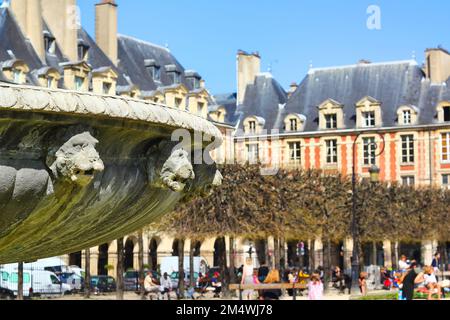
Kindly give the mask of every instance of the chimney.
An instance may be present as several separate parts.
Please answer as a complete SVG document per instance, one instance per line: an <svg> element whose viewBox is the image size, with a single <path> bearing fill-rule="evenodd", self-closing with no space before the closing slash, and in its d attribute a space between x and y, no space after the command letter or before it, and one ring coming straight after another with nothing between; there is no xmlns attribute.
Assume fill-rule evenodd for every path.
<svg viewBox="0 0 450 320"><path fill-rule="evenodd" d="M260 65L261 59L259 53L255 52L250 54L246 52L239 50L237 54L237 101L238 105L243 103L247 86L254 83L256 75L260 73Z"/></svg>
<svg viewBox="0 0 450 320"><path fill-rule="evenodd" d="M58 44L64 56L71 62L75 62L79 60L78 55L78 39L79 19L79 9L76 0L41 0L43 17L51 32L55 37Z"/></svg>
<svg viewBox="0 0 450 320"><path fill-rule="evenodd" d="M427 78L431 80L431 83L440 84L444 83L449 79L450 75L450 53L442 47L427 49L425 52L426 63L425 64L425 73Z"/></svg>
<svg viewBox="0 0 450 320"><path fill-rule="evenodd" d="M45 60L45 51L43 33L43 22L41 12L41 0L13 0L10 7L24 35L28 38L39 57L43 63Z"/></svg>
<svg viewBox="0 0 450 320"><path fill-rule="evenodd" d="M114 0L102 0L102 2L96 4L96 41L99 46L105 53L115 65L117 65L118 59L118 50L117 27L117 5Z"/></svg>
<svg viewBox="0 0 450 320"><path fill-rule="evenodd" d="M297 90L298 86L299 85L295 82L292 82L290 86L290 88L288 94L289 97Z"/></svg>

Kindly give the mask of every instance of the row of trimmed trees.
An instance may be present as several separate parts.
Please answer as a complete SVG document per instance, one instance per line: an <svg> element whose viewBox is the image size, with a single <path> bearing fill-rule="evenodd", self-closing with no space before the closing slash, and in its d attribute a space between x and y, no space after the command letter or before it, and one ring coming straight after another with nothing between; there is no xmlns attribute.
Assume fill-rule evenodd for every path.
<svg viewBox="0 0 450 320"><path fill-rule="evenodd" d="M179 240L179 252L183 255L184 239L199 240L212 237L219 238L222 247L219 267L222 269L224 287L234 280L234 258L230 256L231 265L227 267L225 236L229 236L229 248L234 248L234 241L237 236L253 239L266 239L270 236L275 238L274 262L276 268L281 269L280 261L284 260L284 242L290 239L315 239L320 236L324 245L324 267L326 276L330 268L331 243L339 241L349 236L351 223L352 193L351 178L337 174L330 174L317 170L304 171L294 170L282 170L273 175L263 175L259 166L228 165L221 168L224 178L222 186L214 190L208 195L203 194L192 200L179 206L177 210L152 226L155 230L176 234ZM356 201L358 233L361 241L411 241L425 239L448 241L450 232L449 213L450 191L431 187L415 188L385 183L372 183L365 180L357 181ZM184 279L184 258L179 258L180 279ZM180 281L180 293L184 292L184 281ZM191 264L194 249L190 248Z"/></svg>

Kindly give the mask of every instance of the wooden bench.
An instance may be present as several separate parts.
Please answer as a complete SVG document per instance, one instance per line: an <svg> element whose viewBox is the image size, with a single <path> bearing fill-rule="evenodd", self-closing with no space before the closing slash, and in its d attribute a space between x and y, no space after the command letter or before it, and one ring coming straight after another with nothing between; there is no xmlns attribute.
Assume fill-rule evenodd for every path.
<svg viewBox="0 0 450 320"><path fill-rule="evenodd" d="M275 284L230 284L229 287L230 290L239 290L239 299L243 301L242 295L242 291L245 290L279 290L283 289L288 290L290 289L293 290L293 300L296 300L296 292L298 289L303 290L307 289L307 287L306 283L277 283Z"/></svg>

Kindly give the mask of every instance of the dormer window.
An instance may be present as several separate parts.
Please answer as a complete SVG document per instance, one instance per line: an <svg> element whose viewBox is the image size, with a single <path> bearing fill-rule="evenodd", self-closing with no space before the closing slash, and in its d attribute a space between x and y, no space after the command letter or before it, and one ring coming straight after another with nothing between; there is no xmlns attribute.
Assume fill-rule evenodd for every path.
<svg viewBox="0 0 450 320"><path fill-rule="evenodd" d="M21 83L22 75L22 71L19 69L13 69L13 82L19 84Z"/></svg>
<svg viewBox="0 0 450 320"><path fill-rule="evenodd" d="M79 43L78 46L78 60L81 61L87 61L88 57L89 46L83 43Z"/></svg>
<svg viewBox="0 0 450 320"><path fill-rule="evenodd" d="M444 106L443 109L443 116L444 122L450 122L450 106Z"/></svg>
<svg viewBox="0 0 450 320"><path fill-rule="evenodd" d="M335 114L327 114L326 116L325 114L326 125L326 129L337 129L337 115Z"/></svg>
<svg viewBox="0 0 450 320"><path fill-rule="evenodd" d="M102 86L102 90L103 94L107 95L111 94L111 92L112 84L107 82L103 82Z"/></svg>
<svg viewBox="0 0 450 320"><path fill-rule="evenodd" d="M249 133L255 133L256 131L256 121L249 121Z"/></svg>
<svg viewBox="0 0 450 320"><path fill-rule="evenodd" d="M343 105L340 103L332 99L328 99L318 106L319 112L319 126L321 130L331 130L344 128L344 120Z"/></svg>
<svg viewBox="0 0 450 320"><path fill-rule="evenodd" d="M191 89L194 90L201 88L201 77L197 72L190 70L186 71L185 72L185 79Z"/></svg>
<svg viewBox="0 0 450 320"><path fill-rule="evenodd" d="M145 66L151 77L154 81L158 81L158 83L161 79L161 69L159 64L157 64L156 60L152 59L146 59L144 62Z"/></svg>
<svg viewBox="0 0 450 320"><path fill-rule="evenodd" d="M75 76L75 90L83 90L84 84L84 78L77 76Z"/></svg>
<svg viewBox="0 0 450 320"><path fill-rule="evenodd" d="M375 119L375 113L374 111L371 111L367 112L362 112L362 122L363 120L362 126L367 128L374 127L375 127L376 124Z"/></svg>
<svg viewBox="0 0 450 320"><path fill-rule="evenodd" d="M298 129L298 123L297 119L293 118L294 119L290 119L290 131L297 131Z"/></svg>
<svg viewBox="0 0 450 320"><path fill-rule="evenodd" d="M405 110L402 112L403 124L407 125L410 124L411 124L412 121L411 110Z"/></svg>
<svg viewBox="0 0 450 320"><path fill-rule="evenodd" d="M45 51L50 54L54 54L55 52L55 38L48 34L44 36L44 41Z"/></svg>
<svg viewBox="0 0 450 320"><path fill-rule="evenodd" d="M380 102L372 97L367 96L356 103L356 119L358 127L366 128L370 128L377 127L382 125L381 114L381 102Z"/></svg>
<svg viewBox="0 0 450 320"><path fill-rule="evenodd" d="M181 73L177 71L172 71L174 72L169 72L168 75L171 80L171 83L174 84L180 84L181 82Z"/></svg>
<svg viewBox="0 0 450 320"><path fill-rule="evenodd" d="M405 105L407 106L402 106L398 108L397 113L398 121L399 125L412 125L416 123L419 110L414 106L410 105Z"/></svg>

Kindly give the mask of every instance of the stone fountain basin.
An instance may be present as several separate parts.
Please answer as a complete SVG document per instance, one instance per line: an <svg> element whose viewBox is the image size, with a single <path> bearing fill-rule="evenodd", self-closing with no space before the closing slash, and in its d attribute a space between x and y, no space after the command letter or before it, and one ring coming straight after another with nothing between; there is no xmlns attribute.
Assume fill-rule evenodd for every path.
<svg viewBox="0 0 450 320"><path fill-rule="evenodd" d="M0 84L0 264L35 260L41 258L71 253L108 242L139 230L172 210L178 202L210 186L216 175L215 163L202 163L192 164L191 157L197 151L203 151L214 139L215 145L211 149L221 144L221 132L210 122L187 112L140 100L78 92L5 84ZM190 134L202 134L206 142L188 142L185 146L188 152L173 153L173 148L177 143L171 141L172 132L177 129L184 129Z"/></svg>

